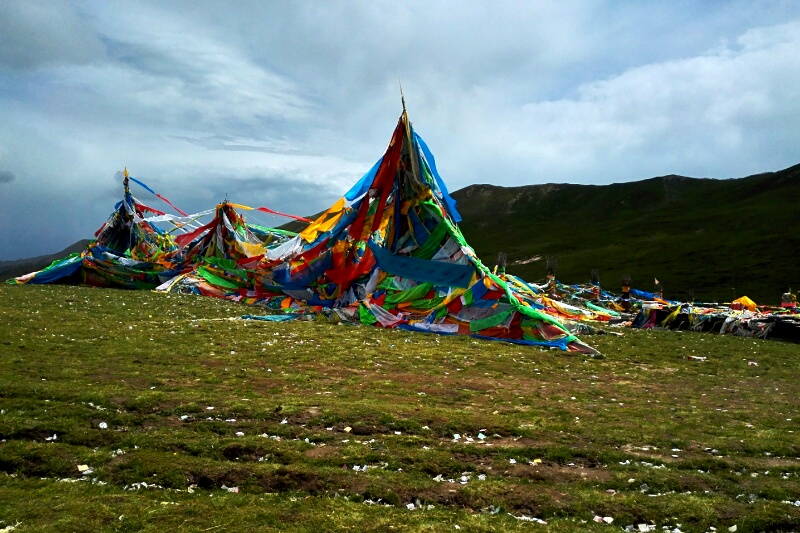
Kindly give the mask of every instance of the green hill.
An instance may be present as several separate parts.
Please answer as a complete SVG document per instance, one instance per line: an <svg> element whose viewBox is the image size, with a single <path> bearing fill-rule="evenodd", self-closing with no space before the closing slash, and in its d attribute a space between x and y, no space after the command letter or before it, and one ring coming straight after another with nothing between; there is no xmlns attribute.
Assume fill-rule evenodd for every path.
<svg viewBox="0 0 800 533"><path fill-rule="evenodd" d="M672 175L635 182L600 186L588 185L552 184L512 187L473 185L452 193L463 218L460 226L468 241L487 264L493 265L499 251L508 253L508 271L529 280L540 280L546 276L546 259L557 260L557 279L567 283L589 282L591 268L599 269L603 287L618 293L622 275L632 275L633 287L652 291L654 278L661 280L668 298L708 301L730 301L733 295L747 294L758 303L777 304L787 288L800 289L800 164L781 171L728 180L698 179Z"/></svg>
<svg viewBox="0 0 800 533"><path fill-rule="evenodd" d="M54 261L65 258L73 253L83 251L91 241L87 239L78 241L56 253L48 255L9 261L0 261L0 281L20 276L43 269Z"/></svg>

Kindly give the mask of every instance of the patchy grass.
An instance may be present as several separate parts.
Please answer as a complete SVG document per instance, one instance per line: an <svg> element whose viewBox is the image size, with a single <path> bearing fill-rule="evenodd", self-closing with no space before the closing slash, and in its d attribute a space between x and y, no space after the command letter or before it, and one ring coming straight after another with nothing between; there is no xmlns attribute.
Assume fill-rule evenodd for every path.
<svg viewBox="0 0 800 533"><path fill-rule="evenodd" d="M584 338L606 355L602 360L506 344L319 322L270 323L230 320L253 310L230 302L195 297L70 287L2 286L0 296L0 528L19 523L18 531L343 530L411 530L526 531L544 527L521 517L546 521L552 531L607 530L647 524L694 532L737 525L739 531L800 529L800 448L798 346L769 341L665 331L626 331L624 337L604 336ZM595 516L612 517L613 525L593 522ZM689 355L708 357L706 362L688 360Z"/></svg>

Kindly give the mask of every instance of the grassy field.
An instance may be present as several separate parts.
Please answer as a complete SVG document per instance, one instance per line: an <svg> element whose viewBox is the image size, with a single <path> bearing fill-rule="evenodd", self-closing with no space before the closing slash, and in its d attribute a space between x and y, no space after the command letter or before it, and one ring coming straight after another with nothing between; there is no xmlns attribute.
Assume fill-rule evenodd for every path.
<svg viewBox="0 0 800 533"><path fill-rule="evenodd" d="M602 360L499 343L309 321L277 324L237 319L254 308L198 297L70 287L1 286L0 301L0 530L12 531L546 531L619 531L625 528L692 531L800 530L800 391L798 346L779 342L666 331L626 331L624 336L583 337L605 355Z"/></svg>

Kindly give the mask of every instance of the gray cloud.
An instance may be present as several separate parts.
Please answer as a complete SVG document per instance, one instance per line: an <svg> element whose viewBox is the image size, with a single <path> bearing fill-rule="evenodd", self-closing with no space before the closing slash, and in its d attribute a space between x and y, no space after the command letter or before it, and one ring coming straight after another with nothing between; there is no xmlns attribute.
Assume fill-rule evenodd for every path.
<svg viewBox="0 0 800 533"><path fill-rule="evenodd" d="M287 139L266 140L246 139L229 136L212 136L200 138L182 137L176 135L176 138L210 150L231 151L243 151L277 153L299 153L299 148L295 147Z"/></svg>
<svg viewBox="0 0 800 533"><path fill-rule="evenodd" d="M58 0L30 1L21 2L0 2L0 66L13 69L33 69L44 65L59 64L84 64L103 58L104 48L99 38L92 30L84 15L70 3Z"/></svg>
<svg viewBox="0 0 800 533"><path fill-rule="evenodd" d="M10 183L14 181L16 179L15 174L9 171L0 171L0 184Z"/></svg>

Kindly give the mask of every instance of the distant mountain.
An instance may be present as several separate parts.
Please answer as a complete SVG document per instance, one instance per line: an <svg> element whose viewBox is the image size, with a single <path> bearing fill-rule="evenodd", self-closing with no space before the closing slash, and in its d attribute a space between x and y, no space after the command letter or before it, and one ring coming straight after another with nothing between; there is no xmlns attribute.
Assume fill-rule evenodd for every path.
<svg viewBox="0 0 800 533"><path fill-rule="evenodd" d="M73 253L80 252L86 248L90 240L82 240L73 244L61 251L53 254L11 261L0 261L0 280L4 280L16 277L32 272L40 270L55 261L64 258Z"/></svg>
<svg viewBox="0 0 800 533"><path fill-rule="evenodd" d="M306 222L295 220L293 220L282 225L278 226L278 228L298 233L303 231L309 224ZM321 216L326 211L321 211L313 215L305 215L305 219L306 218L310 220L315 220Z"/></svg>
<svg viewBox="0 0 800 533"><path fill-rule="evenodd" d="M463 219L460 226L468 242L487 265L493 266L499 251L508 253L508 271L532 282L545 278L547 258L557 260L557 279L567 283L589 282L591 269L599 269L603 287L618 293L622 275L631 274L634 287L652 291L654 278L661 280L667 298L728 301L745 293L758 303L777 304L787 288L800 289L800 164L781 171L728 180L700 179L671 175L635 182L599 186L556 184L509 187L473 185L452 193Z"/></svg>

